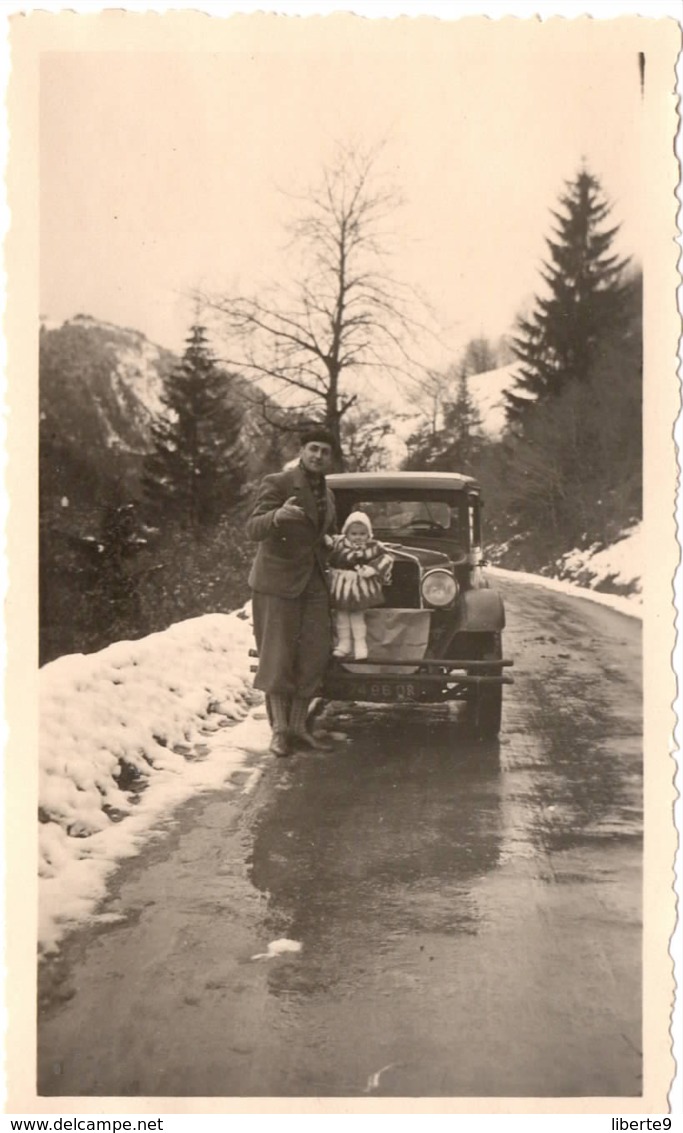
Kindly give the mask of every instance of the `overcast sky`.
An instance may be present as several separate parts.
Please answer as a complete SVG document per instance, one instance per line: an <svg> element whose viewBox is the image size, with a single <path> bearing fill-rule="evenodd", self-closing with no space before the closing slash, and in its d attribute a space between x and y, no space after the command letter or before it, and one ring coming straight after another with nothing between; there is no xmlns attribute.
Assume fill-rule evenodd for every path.
<svg viewBox="0 0 683 1133"><path fill-rule="evenodd" d="M445 328L439 363L448 361L472 335L503 335L539 285L538 271L558 194L584 161L600 178L621 225L621 251L641 254L640 87L636 42L613 23L454 22L358 21L344 35L331 33L324 21L288 20L288 26L254 23L246 33L232 36L222 20L221 36L203 37L202 50L165 50L162 36L156 52L54 53L44 56L41 75L41 313L60 320L80 312L139 329L158 344L179 348L193 314L186 294L196 287L247 288L287 272L282 224L292 206L277 190L305 190L331 156L334 140L371 144L385 138L384 165L404 196L393 267L399 277L423 290Z"/></svg>

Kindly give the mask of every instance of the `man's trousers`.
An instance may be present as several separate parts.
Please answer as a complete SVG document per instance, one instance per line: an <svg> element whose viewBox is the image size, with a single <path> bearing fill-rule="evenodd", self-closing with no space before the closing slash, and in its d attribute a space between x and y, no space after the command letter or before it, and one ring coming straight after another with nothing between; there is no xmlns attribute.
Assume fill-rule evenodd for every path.
<svg viewBox="0 0 683 1133"><path fill-rule="evenodd" d="M315 570L303 593L297 599L252 592L253 625L260 660L253 685L266 692L310 699L320 694L331 651L331 621L328 590L322 574Z"/></svg>

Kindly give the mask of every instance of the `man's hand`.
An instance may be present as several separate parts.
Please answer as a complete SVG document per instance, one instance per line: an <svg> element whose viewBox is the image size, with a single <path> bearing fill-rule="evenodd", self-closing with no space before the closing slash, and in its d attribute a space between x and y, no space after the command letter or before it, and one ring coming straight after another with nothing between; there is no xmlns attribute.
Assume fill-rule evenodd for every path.
<svg viewBox="0 0 683 1133"><path fill-rule="evenodd" d="M276 526L288 523L300 521L305 518L305 513L303 509L297 502L297 496L291 496L276 510L274 518Z"/></svg>
<svg viewBox="0 0 683 1133"><path fill-rule="evenodd" d="M377 576L377 572L375 568L368 564L361 564L357 569L359 576L365 578L372 578Z"/></svg>

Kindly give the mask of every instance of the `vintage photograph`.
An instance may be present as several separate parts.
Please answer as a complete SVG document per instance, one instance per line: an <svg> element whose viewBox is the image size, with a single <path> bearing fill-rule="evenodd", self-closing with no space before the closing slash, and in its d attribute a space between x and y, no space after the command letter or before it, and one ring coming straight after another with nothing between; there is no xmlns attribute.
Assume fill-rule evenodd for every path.
<svg viewBox="0 0 683 1133"><path fill-rule="evenodd" d="M665 1106L672 1069L668 1044L667 859L671 798L659 809L643 785L652 749L666 761L673 681L665 618L662 683L642 649L656 601L671 592L673 529L664 528L662 563L650 564L658 504L671 524L675 455L663 389L675 385L676 295L656 290L676 275L674 251L661 272L654 261L674 223L675 63L681 32L674 20L384 20L173 15L151 22L111 10L97 17L43 16L35 54L37 281L34 319L39 703L36 785L38 813L35 1093L43 1102L158 1099L352 1099L358 1106L383 1099L477 1099L623 1112ZM656 884L649 885L643 835L664 830ZM647 337L655 307L663 315L658 343ZM663 981L656 995L647 979L653 963ZM658 718L659 735L648 748L647 721ZM656 1058L643 1058L654 1022ZM19 51L30 31L14 27Z"/></svg>

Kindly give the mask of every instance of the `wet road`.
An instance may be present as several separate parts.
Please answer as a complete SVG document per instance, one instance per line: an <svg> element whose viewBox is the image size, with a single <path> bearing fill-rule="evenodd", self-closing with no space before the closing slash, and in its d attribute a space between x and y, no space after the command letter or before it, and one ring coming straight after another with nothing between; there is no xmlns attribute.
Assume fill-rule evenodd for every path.
<svg viewBox="0 0 683 1133"><path fill-rule="evenodd" d="M46 971L40 1025L39 1094L100 1096L630 1096L640 1094L641 800L640 623L592 603L524 585L502 584L509 618L504 653L515 658L515 684L507 692L500 745L480 746L465 735L455 710L336 706L333 725L350 737L331 755L299 755L289 761L254 760L265 772L253 793L213 792L180 808L139 858L121 868L104 911L123 915L122 922L74 933ZM270 942L285 938L301 943L301 950L256 960Z"/></svg>

